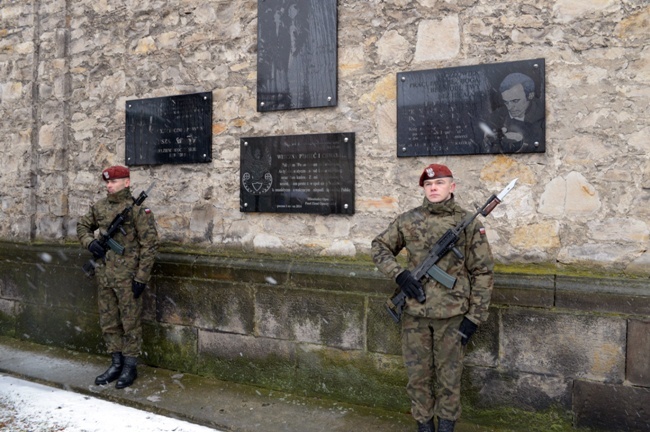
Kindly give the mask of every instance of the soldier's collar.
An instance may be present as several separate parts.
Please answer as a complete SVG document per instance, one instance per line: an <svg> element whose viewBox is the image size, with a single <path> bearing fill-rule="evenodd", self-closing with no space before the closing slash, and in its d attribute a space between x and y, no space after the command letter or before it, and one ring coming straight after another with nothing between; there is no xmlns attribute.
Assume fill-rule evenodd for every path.
<svg viewBox="0 0 650 432"><path fill-rule="evenodd" d="M446 201L438 203L434 203L430 201L424 196L423 203L423 207L431 213L434 214L450 214L454 213L455 209L455 201L453 193L451 198Z"/></svg>
<svg viewBox="0 0 650 432"><path fill-rule="evenodd" d="M127 187L116 193L107 195L107 198L109 202L119 202L132 197L130 189L130 187Z"/></svg>

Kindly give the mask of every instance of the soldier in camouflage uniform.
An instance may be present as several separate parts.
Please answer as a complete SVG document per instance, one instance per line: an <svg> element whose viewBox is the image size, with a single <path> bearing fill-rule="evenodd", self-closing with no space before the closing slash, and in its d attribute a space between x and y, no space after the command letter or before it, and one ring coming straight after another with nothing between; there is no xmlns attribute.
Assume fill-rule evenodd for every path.
<svg viewBox="0 0 650 432"><path fill-rule="evenodd" d="M102 171L102 177L106 184L108 195L93 205L87 214L80 219L77 225L77 233L80 243L92 253L97 264L95 271L98 284L98 301L101 330L108 350L112 355L112 365L94 381L96 385L104 385L117 380L116 389L130 386L137 377L137 358L141 352L142 338L141 318L142 310L142 300L141 295L149 281L158 244L158 236L154 216L150 210L142 206L133 206L123 226L125 234L119 232L112 238L125 248L123 255L118 255L112 250L104 251L94 235L95 229L105 233L115 217L127 207L134 204L130 189L130 173L127 167L113 166Z"/></svg>
<svg viewBox="0 0 650 432"><path fill-rule="evenodd" d="M493 286L493 259L483 225L476 218L462 233L456 247L465 257L461 259L451 252L441 258L437 265L457 280L452 290L432 279L417 281L409 271L423 261L438 239L449 229L458 225L468 214L454 199L455 184L451 171L444 165L431 164L425 169L420 178L425 197L422 205L398 216L387 228L372 241L372 257L379 270L396 281L408 298L402 319L402 352L408 375L407 392L412 402L412 415L418 423L418 432L434 432L433 416L438 416L438 432L452 432L461 413L460 386L465 346L479 324L486 320ZM408 268L402 268L395 257L405 248L407 252ZM420 288L424 290L427 299L421 305L417 300Z"/></svg>

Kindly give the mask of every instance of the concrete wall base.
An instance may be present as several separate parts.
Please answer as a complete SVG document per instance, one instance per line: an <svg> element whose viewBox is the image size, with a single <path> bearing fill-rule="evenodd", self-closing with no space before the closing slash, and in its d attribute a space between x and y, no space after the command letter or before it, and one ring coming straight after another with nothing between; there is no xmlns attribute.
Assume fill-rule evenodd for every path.
<svg viewBox="0 0 650 432"><path fill-rule="evenodd" d="M402 411L410 409L404 389L406 378L400 354L399 331L382 307L393 288L392 282L382 277L369 262L337 262L267 256L203 255L168 251L159 255L152 282L145 292L145 344L142 360L151 365L297 393ZM464 403L475 409L510 407L536 411L556 409L574 413L575 425L615 430L646 430L650 424L650 375L645 358L650 349L649 327L650 283L646 280L571 276L558 274L527 275L498 272L490 320L481 327L469 345L464 378ZM0 335L91 353L104 352L98 321L95 284L80 269L88 254L76 246L0 243Z"/></svg>

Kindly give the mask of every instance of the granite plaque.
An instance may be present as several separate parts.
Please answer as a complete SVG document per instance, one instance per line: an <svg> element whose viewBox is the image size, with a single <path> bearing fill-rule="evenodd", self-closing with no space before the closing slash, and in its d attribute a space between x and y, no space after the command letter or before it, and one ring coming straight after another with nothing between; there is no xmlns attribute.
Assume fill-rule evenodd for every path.
<svg viewBox="0 0 650 432"><path fill-rule="evenodd" d="M257 111L285 110L318 107L337 106L337 0L258 0L257 93Z"/></svg>
<svg viewBox="0 0 650 432"><path fill-rule="evenodd" d="M355 214L355 133L332 133L321 134L241 138L240 143L240 212L310 213L321 214Z"/></svg>
<svg viewBox="0 0 650 432"><path fill-rule="evenodd" d="M212 92L200 93L126 101L126 127L125 131L126 165L201 163L210 162L212 158Z"/></svg>
<svg viewBox="0 0 650 432"><path fill-rule="evenodd" d="M544 58L513 62L397 73L397 157L418 156L521 153L545 152L545 65Z"/></svg>

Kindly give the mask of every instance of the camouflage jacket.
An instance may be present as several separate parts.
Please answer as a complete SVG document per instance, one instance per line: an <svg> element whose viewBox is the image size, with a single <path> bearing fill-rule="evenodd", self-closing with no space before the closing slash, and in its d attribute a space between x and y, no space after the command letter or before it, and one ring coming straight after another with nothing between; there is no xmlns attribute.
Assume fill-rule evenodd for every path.
<svg viewBox="0 0 650 432"><path fill-rule="evenodd" d="M452 251L438 261L437 265L449 274L457 278L454 288L450 290L433 279L422 280L426 295L426 302L422 305L414 299L408 299L405 312L411 315L440 319L448 318L462 314L478 325L486 320L493 287L493 258L482 223L475 219L461 234L456 246L465 258L460 260ZM413 270L426 256L438 239L449 229L457 226L468 213L457 204L453 197L444 203L432 203L425 198L423 205L402 214L390 223L389 227L372 241L372 258L379 270L384 274L394 279L404 270L395 258L403 248L407 250L408 270Z"/></svg>
<svg viewBox="0 0 650 432"><path fill-rule="evenodd" d="M116 255L111 249L107 250L105 271L113 274L128 272L131 278L143 283L148 283L154 262L158 244L158 236L153 213L147 208L143 206L134 206L123 225L126 236L119 231L113 237L116 242L125 247L124 256ZM129 187L114 194L110 194L92 205L88 213L79 220L77 226L77 235L82 246L87 249L89 244L95 239L94 231L98 229L102 232L106 232L110 224L116 216L128 206L133 204L133 199Z"/></svg>

